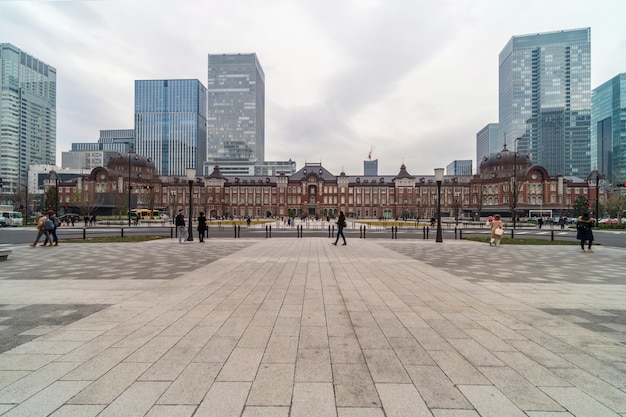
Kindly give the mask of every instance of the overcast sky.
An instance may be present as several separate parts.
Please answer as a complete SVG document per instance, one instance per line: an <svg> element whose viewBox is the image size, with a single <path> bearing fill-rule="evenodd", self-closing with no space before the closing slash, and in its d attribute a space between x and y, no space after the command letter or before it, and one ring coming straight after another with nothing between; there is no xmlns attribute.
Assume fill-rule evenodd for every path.
<svg viewBox="0 0 626 417"><path fill-rule="evenodd" d="M57 68L57 158L75 142L96 142L101 129L133 129L134 79L197 79L207 85L207 55L211 53L256 53L266 74L266 160L295 160L299 169L305 162L320 162L334 174L363 175L363 162L373 145L372 159L379 160L379 174L395 175L403 162L411 175L432 174L435 167L444 167L454 160L475 159L475 134L488 123L498 122L498 55L512 36L544 32L591 27L592 89L626 70L626 0L290 0L136 0L58 1L0 0L0 42L10 43Z"/></svg>

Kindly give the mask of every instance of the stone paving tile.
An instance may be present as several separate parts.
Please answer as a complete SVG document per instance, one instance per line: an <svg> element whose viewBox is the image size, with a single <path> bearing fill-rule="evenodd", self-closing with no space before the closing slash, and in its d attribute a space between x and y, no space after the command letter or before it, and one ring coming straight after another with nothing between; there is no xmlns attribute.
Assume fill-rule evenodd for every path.
<svg viewBox="0 0 626 417"><path fill-rule="evenodd" d="M617 388L603 381L599 378L581 369L558 369L554 372L570 382L583 391L611 409L619 413L626 413L626 391Z"/></svg>
<svg viewBox="0 0 626 417"><path fill-rule="evenodd" d="M429 366L411 365L406 367L413 383L428 406L432 409L444 408L449 409L471 409L471 406L461 393L439 367L435 366Z"/></svg>
<svg viewBox="0 0 626 417"><path fill-rule="evenodd" d="M332 373L330 355L330 351L327 349L299 349L297 353L296 371L295 376L295 381L300 382L332 382Z"/></svg>
<svg viewBox="0 0 626 417"><path fill-rule="evenodd" d="M195 406L181 405L159 405L152 407L146 415L146 417L192 417L193 413L195 412L196 408Z"/></svg>
<svg viewBox="0 0 626 417"><path fill-rule="evenodd" d="M532 410L553 411L565 411L562 407L551 399L522 376L509 367L480 367L479 369L493 384L499 390L512 402L524 411Z"/></svg>
<svg viewBox="0 0 626 417"><path fill-rule="evenodd" d="M376 388L380 396L387 417L426 417L431 415L430 411L422 399L417 390L412 384L376 384Z"/></svg>
<svg viewBox="0 0 626 417"><path fill-rule="evenodd" d="M64 405L58 409L49 416L51 417L95 417L104 409L105 405Z"/></svg>
<svg viewBox="0 0 626 417"><path fill-rule="evenodd" d="M71 398L89 383L86 381L56 381L41 391L21 403L4 415L6 417L38 417L44 415L49 415Z"/></svg>
<svg viewBox="0 0 626 417"><path fill-rule="evenodd" d="M221 364L213 363L206 363L202 364L190 364L170 386L158 401L159 404L168 405L200 404L200 403L212 385L221 368Z"/></svg>
<svg viewBox="0 0 626 417"><path fill-rule="evenodd" d="M369 370L365 364L333 364L333 374L335 389L336 400L337 407L369 407L376 406L381 404L373 381L370 375Z"/></svg>
<svg viewBox="0 0 626 417"><path fill-rule="evenodd" d="M294 384L294 388L291 415L291 417L337 417L337 413L335 405L335 395L332 383L310 383L303 382Z"/></svg>
<svg viewBox="0 0 626 417"><path fill-rule="evenodd" d="M246 403L247 405L268 406L290 406L292 397L292 389L294 381L294 364L264 364L261 365L253 383L251 390Z"/></svg>
<svg viewBox="0 0 626 417"><path fill-rule="evenodd" d="M137 382L133 384L119 396L99 414L99 417L118 417L122 415L126 417L141 417L145 415L170 385L168 382Z"/></svg>
<svg viewBox="0 0 626 417"><path fill-rule="evenodd" d="M140 375L149 367L150 363L120 363L110 371L95 381L70 400L68 404L82 404L86 405L93 404L108 404L112 402L131 385L135 382Z"/></svg>
<svg viewBox="0 0 626 417"><path fill-rule="evenodd" d="M577 416L611 417L618 417L619 415L580 390L576 388L558 387L547 387L542 388L547 394L561 404L570 412Z"/></svg>
<svg viewBox="0 0 626 417"><path fill-rule="evenodd" d="M496 387L488 385L459 385L458 387L465 397L468 399L478 412L481 417L500 417L504 416L511 417L526 417L524 412L521 410L502 393Z"/></svg>

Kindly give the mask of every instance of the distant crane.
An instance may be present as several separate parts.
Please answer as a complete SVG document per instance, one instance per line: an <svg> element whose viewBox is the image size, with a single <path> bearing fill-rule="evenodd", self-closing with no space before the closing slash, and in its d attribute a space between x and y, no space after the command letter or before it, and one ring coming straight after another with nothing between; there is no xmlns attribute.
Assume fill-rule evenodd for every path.
<svg viewBox="0 0 626 417"><path fill-rule="evenodd" d="M374 150L375 150L375 146L372 145L369 152L368 153L368 160L372 161L371 160L371 157Z"/></svg>

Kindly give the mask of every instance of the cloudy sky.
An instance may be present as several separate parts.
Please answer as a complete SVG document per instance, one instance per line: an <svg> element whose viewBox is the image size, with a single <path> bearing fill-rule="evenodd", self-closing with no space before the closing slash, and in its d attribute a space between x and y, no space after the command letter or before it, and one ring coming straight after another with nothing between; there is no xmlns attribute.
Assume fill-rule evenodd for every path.
<svg viewBox="0 0 626 417"><path fill-rule="evenodd" d="M96 142L101 129L133 128L134 79L198 79L206 86L208 53L257 53L266 77L266 160L295 160L299 169L305 162L320 162L333 173L363 174L363 162L373 146L372 159L379 159L379 174L396 174L403 162L411 174L429 174L457 159L475 159L475 134L488 123L498 121L498 54L513 35L591 27L592 55L592 89L626 69L626 0L283 0L100 0L56 1L0 0L0 42L10 43L57 68L57 158L75 142Z"/></svg>

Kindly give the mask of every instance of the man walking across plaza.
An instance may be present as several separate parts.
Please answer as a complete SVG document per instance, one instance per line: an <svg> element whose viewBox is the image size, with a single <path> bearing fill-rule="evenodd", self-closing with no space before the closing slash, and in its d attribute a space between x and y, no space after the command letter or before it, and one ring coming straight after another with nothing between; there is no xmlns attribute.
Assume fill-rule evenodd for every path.
<svg viewBox="0 0 626 417"><path fill-rule="evenodd" d="M37 227L38 233L36 239L34 243L30 244L31 247L36 247L37 244L42 236L43 235L45 235L47 241L48 240L49 242L50 238L49 233L47 228L46 227L46 223L47 219L43 212L39 212L38 215Z"/></svg>
<svg viewBox="0 0 626 417"><path fill-rule="evenodd" d="M186 242L188 236L187 234L187 230L185 226L185 220L182 209L179 209L178 214L175 219L175 224L177 228L178 241L181 243Z"/></svg>
<svg viewBox="0 0 626 417"><path fill-rule="evenodd" d="M48 231L50 237L50 241L47 237L42 246L46 246L49 242L50 246L58 246L58 238L56 230L60 226L61 222L55 214L53 210L48 210L48 219L51 220L54 225L54 228Z"/></svg>

